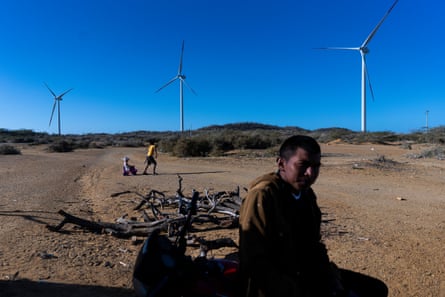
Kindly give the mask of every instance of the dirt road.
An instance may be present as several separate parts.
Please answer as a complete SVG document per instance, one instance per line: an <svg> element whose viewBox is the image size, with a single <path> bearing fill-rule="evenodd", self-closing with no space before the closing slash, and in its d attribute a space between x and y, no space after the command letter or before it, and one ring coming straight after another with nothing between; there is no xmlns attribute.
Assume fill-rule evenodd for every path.
<svg viewBox="0 0 445 297"><path fill-rule="evenodd" d="M239 185L245 186L260 173L275 170L274 158L223 157L179 159L163 154L159 156L159 176L143 175L125 177L121 175L121 158L126 154L141 172L144 159L144 148L109 148L101 150L81 150L71 153L47 153L43 147L22 147L22 155L0 156L0 296L21 296L46 297L65 296L126 297L133 296L131 274L140 245L134 245L130 240L117 238L104 234L94 234L67 224L61 233L50 232L45 225L57 225L63 218L56 212L61 209L81 217L97 221L112 222L123 215L138 216L132 210L139 199L134 193L111 197L112 193L127 191L147 192L154 189L173 195L178 186L177 173L183 177L184 194L193 190L232 190ZM323 164L318 182L314 187L327 220L325 241L331 257L339 266L374 276L384 281L390 289L390 296L398 297L417 296L445 297L445 251L444 247L445 229L445 162L434 160L414 160L405 156L423 148L415 146L411 152L398 146L333 144L323 146ZM208 233L208 238L223 236L237 239L237 230L227 230L222 233ZM214 252L214 256L221 257L234 251L228 247Z"/></svg>

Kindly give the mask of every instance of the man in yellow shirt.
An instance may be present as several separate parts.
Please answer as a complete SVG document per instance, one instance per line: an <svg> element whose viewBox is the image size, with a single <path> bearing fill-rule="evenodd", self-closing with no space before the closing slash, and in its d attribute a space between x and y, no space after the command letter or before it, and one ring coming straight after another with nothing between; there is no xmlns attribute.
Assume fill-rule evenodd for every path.
<svg viewBox="0 0 445 297"><path fill-rule="evenodd" d="M153 175L157 175L156 171L157 163L156 161L157 157L157 148L154 142L152 141L150 141L148 148L146 159L144 163L146 164L145 168L143 172L144 175L147 175L147 170L152 163L153 165Z"/></svg>

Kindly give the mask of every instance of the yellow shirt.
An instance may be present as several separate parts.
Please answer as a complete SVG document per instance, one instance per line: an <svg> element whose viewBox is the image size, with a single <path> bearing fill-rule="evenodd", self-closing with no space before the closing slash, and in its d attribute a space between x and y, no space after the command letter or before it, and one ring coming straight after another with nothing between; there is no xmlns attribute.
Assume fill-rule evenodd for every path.
<svg viewBox="0 0 445 297"><path fill-rule="evenodd" d="M148 151L147 156L153 156L155 149L155 145L151 145L148 147Z"/></svg>

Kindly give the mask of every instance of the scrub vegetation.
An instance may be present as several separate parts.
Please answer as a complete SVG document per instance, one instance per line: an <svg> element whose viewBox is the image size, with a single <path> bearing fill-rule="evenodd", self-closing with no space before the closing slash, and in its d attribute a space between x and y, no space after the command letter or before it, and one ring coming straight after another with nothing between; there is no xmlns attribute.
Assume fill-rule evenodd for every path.
<svg viewBox="0 0 445 297"><path fill-rule="evenodd" d="M409 150L412 144L434 144L438 147L419 156L422 157L432 158L443 156L445 141L445 125L425 131L414 131L410 133L400 134L387 131L362 133L342 128L326 128L314 130L309 130L297 127L281 127L256 123L236 123L224 125L214 125L195 130L186 131L182 133L170 131L163 132L141 131L113 134L100 133L92 134L81 134L77 135L71 134L61 136L30 130L14 130L0 129L0 143L9 144L26 143L31 145L48 144L50 152L69 152L77 149L115 147L143 147L150 141L155 141L158 145L160 151L180 157L211 156L222 156L237 150L262 150L262 156L273 155L278 145L290 135L299 134L311 135L321 143L327 143L335 141L352 144L372 143L379 144L398 144ZM0 154L11 153L9 148L1 148Z"/></svg>

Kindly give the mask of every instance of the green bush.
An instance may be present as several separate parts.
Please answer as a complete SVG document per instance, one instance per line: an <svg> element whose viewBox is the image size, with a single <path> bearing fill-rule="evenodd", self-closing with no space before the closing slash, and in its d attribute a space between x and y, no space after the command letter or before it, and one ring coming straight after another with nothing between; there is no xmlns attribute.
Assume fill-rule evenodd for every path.
<svg viewBox="0 0 445 297"><path fill-rule="evenodd" d="M167 152L165 153L173 152L174 150L174 148L179 138L166 138L168 139L163 139L158 142L158 151L161 152Z"/></svg>
<svg viewBox="0 0 445 297"><path fill-rule="evenodd" d="M213 142L211 151L211 155L214 156L222 156L226 152L234 149L234 145L233 145L232 141L222 138L217 138L213 140Z"/></svg>
<svg viewBox="0 0 445 297"><path fill-rule="evenodd" d="M271 140L271 139L257 135L251 134L253 135L243 135L237 138L234 144L236 148L245 149L265 149L271 147L273 144Z"/></svg>
<svg viewBox="0 0 445 297"><path fill-rule="evenodd" d="M173 154L179 157L191 157L208 156L212 149L210 142L206 139L198 139L184 138L180 138L177 142L173 149Z"/></svg>
<svg viewBox="0 0 445 297"><path fill-rule="evenodd" d="M21 151L15 147L11 145L6 144L2 144L1 146L0 144L0 155L14 155L21 154Z"/></svg>
<svg viewBox="0 0 445 297"><path fill-rule="evenodd" d="M63 140L50 144L48 147L48 151L53 152L70 152L74 150L74 148L73 144L67 141Z"/></svg>
<svg viewBox="0 0 445 297"><path fill-rule="evenodd" d="M124 147L141 147L145 146L144 144L141 140L135 139L124 139L126 140L121 140L115 141L113 142L113 146Z"/></svg>

